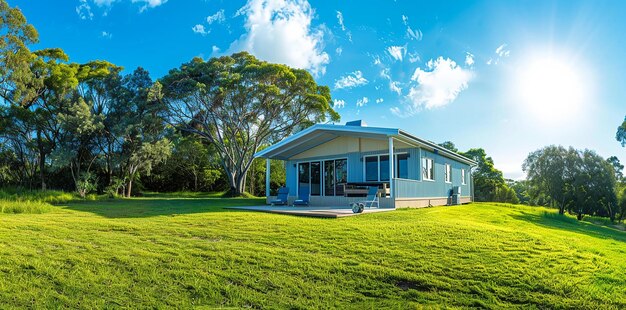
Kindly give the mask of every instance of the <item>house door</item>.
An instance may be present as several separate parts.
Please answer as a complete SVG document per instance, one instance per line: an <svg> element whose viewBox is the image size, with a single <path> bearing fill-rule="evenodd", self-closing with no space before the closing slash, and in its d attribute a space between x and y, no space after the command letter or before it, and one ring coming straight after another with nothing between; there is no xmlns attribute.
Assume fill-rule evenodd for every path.
<svg viewBox="0 0 626 310"><path fill-rule="evenodd" d="M310 195L315 196L319 196L321 193L321 162L308 162L304 163L298 163L298 188L308 187L310 190Z"/></svg>

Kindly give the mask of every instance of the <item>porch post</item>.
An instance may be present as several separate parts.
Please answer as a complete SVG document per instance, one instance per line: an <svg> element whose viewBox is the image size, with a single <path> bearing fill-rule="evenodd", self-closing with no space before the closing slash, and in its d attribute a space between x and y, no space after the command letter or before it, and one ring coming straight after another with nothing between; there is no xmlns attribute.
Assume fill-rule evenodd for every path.
<svg viewBox="0 0 626 310"><path fill-rule="evenodd" d="M393 137L389 136L389 166L390 186L390 198L394 198L394 186L393 182L394 176L394 148Z"/></svg>
<svg viewBox="0 0 626 310"><path fill-rule="evenodd" d="M266 191L265 189L266 197L267 198L269 198L270 194L270 167L271 167L269 158L267 158L266 161L266 176L265 183Z"/></svg>

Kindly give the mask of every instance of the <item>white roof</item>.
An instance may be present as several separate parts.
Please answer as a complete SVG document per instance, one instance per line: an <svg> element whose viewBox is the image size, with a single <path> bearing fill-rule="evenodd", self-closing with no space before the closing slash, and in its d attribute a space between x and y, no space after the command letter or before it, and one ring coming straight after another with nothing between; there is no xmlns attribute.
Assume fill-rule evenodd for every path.
<svg viewBox="0 0 626 310"><path fill-rule="evenodd" d="M326 124L316 124L293 135L288 137L273 145L255 154L255 158L264 158L286 160L298 154L322 144L330 141L340 136L345 136L376 139L385 139L392 137L407 144L436 152L442 155L470 165L475 166L476 162L458 154L450 151L434 143L419 138L399 129L393 128L350 126Z"/></svg>

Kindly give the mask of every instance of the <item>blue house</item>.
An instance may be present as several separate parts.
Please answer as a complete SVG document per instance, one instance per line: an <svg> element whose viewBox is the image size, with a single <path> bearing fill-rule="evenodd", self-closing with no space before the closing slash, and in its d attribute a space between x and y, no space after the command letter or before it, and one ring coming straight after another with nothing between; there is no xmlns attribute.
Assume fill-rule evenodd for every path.
<svg viewBox="0 0 626 310"><path fill-rule="evenodd" d="M473 202L471 169L476 162L402 130L394 128L369 127L359 120L345 125L317 124L299 132L257 153L254 157L267 159L266 184L266 194L268 202L276 197L270 197L269 186L270 160L283 160L286 165L286 185L289 189L289 202L297 198L298 189L304 186L309 188L311 205L332 206L345 206L362 199L369 186L379 187L380 207L392 208L409 207L420 207Z"/></svg>

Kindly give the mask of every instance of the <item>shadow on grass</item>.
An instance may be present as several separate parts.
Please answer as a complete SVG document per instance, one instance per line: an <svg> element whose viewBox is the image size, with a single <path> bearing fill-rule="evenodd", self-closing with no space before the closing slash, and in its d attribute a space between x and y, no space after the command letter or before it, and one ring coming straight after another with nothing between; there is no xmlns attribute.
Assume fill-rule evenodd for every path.
<svg viewBox="0 0 626 310"><path fill-rule="evenodd" d="M145 197L143 198L117 199L93 201L87 201L72 203L63 206L64 209L92 213L109 218L137 218L185 214L233 211L224 209L226 207L264 205L265 199L235 198L178 198L156 197Z"/></svg>
<svg viewBox="0 0 626 310"><path fill-rule="evenodd" d="M596 238L607 239L611 239L622 242L626 242L626 233L618 230L585 222L581 222L573 218L555 213L549 212L544 212L540 214L523 212L519 215L512 216L517 219L526 221L541 226L548 228L566 230L572 232L584 234Z"/></svg>

